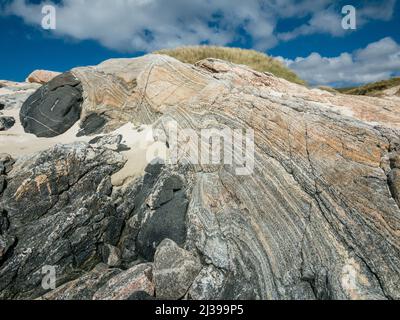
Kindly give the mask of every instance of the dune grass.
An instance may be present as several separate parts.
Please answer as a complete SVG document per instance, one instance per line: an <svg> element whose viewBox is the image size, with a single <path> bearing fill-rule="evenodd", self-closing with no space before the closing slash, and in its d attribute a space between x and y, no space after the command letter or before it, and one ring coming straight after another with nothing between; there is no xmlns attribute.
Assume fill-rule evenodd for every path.
<svg viewBox="0 0 400 320"><path fill-rule="evenodd" d="M394 78L386 80L376 82L357 87L343 88L338 89L336 90L342 93L356 95L379 96L382 94L382 91L389 89L393 87L398 86L400 85L400 77L396 77L398 78Z"/></svg>
<svg viewBox="0 0 400 320"><path fill-rule="evenodd" d="M201 60L208 58L214 58L223 60L238 64L245 65L259 72L268 72L274 74L275 76L283 78L291 82L303 85L307 83L301 79L292 71L279 61L260 52L253 50L249 50L238 48L234 48L211 46L188 46L174 49L165 49L157 51L155 53L168 55L177 59L183 62L193 64Z"/></svg>

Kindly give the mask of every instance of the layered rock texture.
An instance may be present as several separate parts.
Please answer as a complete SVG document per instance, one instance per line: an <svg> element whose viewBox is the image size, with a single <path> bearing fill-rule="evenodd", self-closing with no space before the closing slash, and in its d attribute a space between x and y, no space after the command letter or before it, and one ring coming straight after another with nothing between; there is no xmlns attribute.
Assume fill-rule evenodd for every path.
<svg viewBox="0 0 400 320"><path fill-rule="evenodd" d="M33 72L27 77L26 82L33 83L44 84L50 81L57 76L61 74L58 72L49 71L45 70L36 70Z"/></svg>
<svg viewBox="0 0 400 320"><path fill-rule="evenodd" d="M192 66L162 55L148 55L141 58L110 60L97 66L74 69L53 79L33 93L32 88L4 91L0 98L6 109L20 111L21 122L32 144L47 137L60 137L79 126L74 132L87 140L46 146L33 153L20 153L9 147L0 158L0 298L5 299L306 299L400 299L400 98L395 95L381 98L344 95L305 87L241 66L214 59L203 60ZM237 170L243 163L241 154L235 148L231 155L233 164L188 161L194 153L201 153L194 139L178 139L179 152L177 162L171 161L175 141L169 129L177 123L178 131L190 129L201 140L202 129L254 131L254 139L245 143L254 145L254 163L246 174ZM122 129L129 125L143 141L144 127L152 129L152 138L163 146L166 160L162 164L155 155L143 165L140 156L148 151L148 147L136 147ZM56 271L56 289L43 286L43 266L54 266ZM7 141L14 132L10 129L0 134L0 139ZM32 95L25 102L24 89Z"/></svg>

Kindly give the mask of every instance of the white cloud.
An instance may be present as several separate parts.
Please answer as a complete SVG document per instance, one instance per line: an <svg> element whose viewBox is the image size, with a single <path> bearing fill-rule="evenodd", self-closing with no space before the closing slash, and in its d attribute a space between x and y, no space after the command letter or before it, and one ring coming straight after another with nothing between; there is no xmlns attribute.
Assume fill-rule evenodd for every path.
<svg viewBox="0 0 400 320"><path fill-rule="evenodd" d="M287 41L294 39L300 36L304 36L314 34L329 34L336 37L345 35L349 31L343 29L341 23L344 16L341 12L342 5L331 5L326 8L316 11L310 17L306 23L290 31L281 33L277 36L280 40ZM380 20L387 21L391 19L393 15L396 2L396 0L378 1L364 1L362 6L355 6L356 11L357 29L359 29L372 20Z"/></svg>
<svg viewBox="0 0 400 320"><path fill-rule="evenodd" d="M278 59L285 63L288 67L295 71L299 76L313 85L326 85L326 84L343 86L378 81L400 73L400 45L391 38L387 37L370 44L365 48L357 50L352 53L343 53L337 57L323 57L319 54L315 52L305 58L300 57L293 60L278 57Z"/></svg>
<svg viewBox="0 0 400 320"><path fill-rule="evenodd" d="M64 0L63 4L56 5L57 11L57 28L54 33L61 36L69 36L78 40L93 39L110 48L125 51L151 51L156 49L181 45L199 44L205 42L220 45L225 45L236 40L238 36L237 29L242 28L252 40L257 48L265 50L275 45L276 41L274 34L276 19L272 11L264 8L262 2L258 1L228 0L213 1L197 0L98 0ZM41 7L49 1L44 1L40 4L27 3L23 0L14 0L8 7L7 12L22 17L28 24L39 25L42 18Z"/></svg>
<svg viewBox="0 0 400 320"><path fill-rule="evenodd" d="M279 40L289 40L299 36L320 32L327 33L338 36L345 32L341 27L341 8L333 8L331 0L138 0L63 0L61 4L57 4L57 29L53 33L58 36L65 36L80 40L93 39L107 47L122 51L152 51L156 49L184 45L207 43L219 45L225 45L245 39L250 41L255 49L264 50L271 48L277 44ZM7 0L6 13L22 17L26 23L39 26L42 18L41 9L44 4L49 4L53 1L44 0L35 4L22 0ZM388 0L386 6L369 0L359 11L360 21L364 23L371 19L389 19L393 12L393 7L396 0ZM307 23L286 33L277 34L276 26L279 19L311 17ZM244 31L239 34L238 29Z"/></svg>
<svg viewBox="0 0 400 320"><path fill-rule="evenodd" d="M317 33L326 33L330 34L334 36L340 36L345 34L345 30L342 28L341 23L342 16L340 16L338 12L332 9L328 9L315 13L310 19L307 23L300 26L291 31L279 34L278 36L280 40L287 41L294 39L300 36L310 35Z"/></svg>

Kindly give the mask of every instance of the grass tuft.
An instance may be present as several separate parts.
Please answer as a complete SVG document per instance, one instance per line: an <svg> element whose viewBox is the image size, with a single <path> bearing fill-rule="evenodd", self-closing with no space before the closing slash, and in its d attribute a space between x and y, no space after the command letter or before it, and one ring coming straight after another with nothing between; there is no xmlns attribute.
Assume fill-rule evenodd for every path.
<svg viewBox="0 0 400 320"><path fill-rule="evenodd" d="M201 60L208 58L214 58L223 60L238 64L245 65L259 72L269 72L276 76L297 84L306 85L306 82L301 79L292 71L279 61L263 53L253 50L249 50L238 48L234 48L211 46L187 46L174 49L165 49L157 51L155 53L168 55L177 59L185 63L193 64Z"/></svg>
<svg viewBox="0 0 400 320"><path fill-rule="evenodd" d="M377 96L381 96L383 91L400 85L400 77L396 77L398 78L394 78L377 82L372 83L357 87L343 88L337 89L339 92L347 94L356 95ZM399 94L400 92L399 90L397 94Z"/></svg>

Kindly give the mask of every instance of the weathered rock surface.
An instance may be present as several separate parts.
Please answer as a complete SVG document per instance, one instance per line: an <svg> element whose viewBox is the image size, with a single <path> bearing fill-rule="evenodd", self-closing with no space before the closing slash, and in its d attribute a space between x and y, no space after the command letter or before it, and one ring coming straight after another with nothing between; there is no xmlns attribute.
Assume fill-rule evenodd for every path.
<svg viewBox="0 0 400 320"><path fill-rule="evenodd" d="M6 182L0 197L1 220L0 259L0 298L69 298L130 299L148 297L207 299L400 299L400 210L399 206L400 106L398 97L379 98L344 95L300 86L275 77L215 59L202 60L194 67L165 56L150 55L135 59L109 60L95 67L77 68L39 89L45 93L39 103L31 96L20 112L26 129L38 135L57 135L80 119L83 134L105 134L88 143L63 144L31 156L19 157L4 177ZM243 163L238 152L233 153L233 164L188 164L188 159L198 151L195 140L182 137L178 146L188 151L178 155L178 163L150 164L142 176L127 180L120 186L113 185L110 178L126 164L121 138L110 132L127 123L152 125L157 136L172 152L175 142L168 129L176 122L179 129L191 129L198 136L203 128L254 130L254 168L246 175L239 175L237 170ZM43 265L57 265L57 289L50 293L41 287ZM39 120L38 111L49 114L58 98L62 107L51 130L45 129L51 121L36 125L27 116ZM97 282L92 274L99 263L103 263L104 281ZM17 94L7 92L9 99L4 108L10 108ZM151 268L154 277L143 271L135 272L144 266ZM78 91L82 92L72 98L65 88ZM83 294L85 277L89 277L88 292Z"/></svg>
<svg viewBox="0 0 400 320"><path fill-rule="evenodd" d="M162 299L180 299L186 294L201 269L201 264L199 258L195 256L191 253L181 248L175 243L172 240L166 239L158 246L154 259L154 278L157 296Z"/></svg>
<svg viewBox="0 0 400 320"><path fill-rule="evenodd" d="M19 109L29 96L33 94L40 86L39 84L18 83L6 81L0 81L0 111L12 109Z"/></svg>
<svg viewBox="0 0 400 320"><path fill-rule="evenodd" d="M96 292L101 287L107 283L107 281L119 274L122 271L119 269L109 269L107 265L103 264L99 264L91 271L85 274L77 279L60 286L56 289L41 297L40 300L91 300Z"/></svg>
<svg viewBox="0 0 400 320"><path fill-rule="evenodd" d="M0 116L0 131L4 131L10 129L15 123L15 119L12 117L4 116Z"/></svg>
<svg viewBox="0 0 400 320"><path fill-rule="evenodd" d="M222 292L224 287L225 277L224 272L211 265L204 267L193 282L191 287L189 291L189 298L195 300L217 300L222 298Z"/></svg>
<svg viewBox="0 0 400 320"><path fill-rule="evenodd" d="M47 265L56 266L58 284L62 284L79 276L85 271L89 271L101 261L100 244L115 244L110 233L115 226L115 210L108 199L109 195L107 185L111 174L123 166L124 162L122 156L117 153L102 147L95 149L83 143L68 146L59 146L40 154L17 161L7 177L8 183L0 201L0 205L6 212L9 225L3 236L16 239L13 245L11 255L0 263L0 298L23 298L36 297L46 292L41 286L42 274L42 267Z"/></svg>
<svg viewBox="0 0 400 320"><path fill-rule="evenodd" d="M154 296L154 285L152 281L153 277L152 272L152 264L140 264L120 273L112 278L94 294L93 299L96 300L127 300L139 292L145 292L150 296Z"/></svg>
<svg viewBox="0 0 400 320"><path fill-rule="evenodd" d="M58 72L49 71L45 70L35 70L27 77L26 82L33 83L44 84L50 81L57 76L61 74Z"/></svg>

